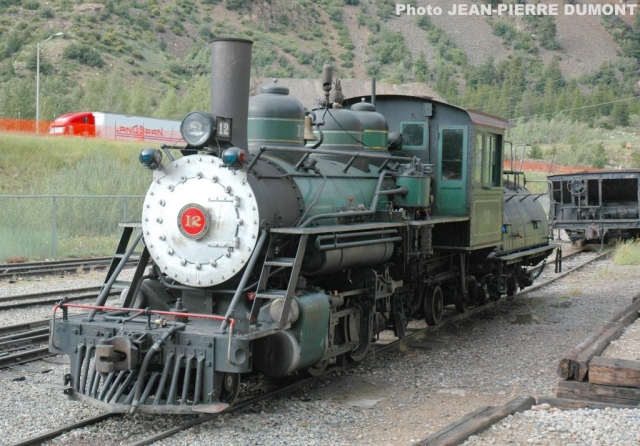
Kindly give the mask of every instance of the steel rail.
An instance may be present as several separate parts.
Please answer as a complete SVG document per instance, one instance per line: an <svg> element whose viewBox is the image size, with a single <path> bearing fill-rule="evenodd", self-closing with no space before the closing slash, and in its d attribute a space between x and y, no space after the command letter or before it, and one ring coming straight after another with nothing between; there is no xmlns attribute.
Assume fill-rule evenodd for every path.
<svg viewBox="0 0 640 446"><path fill-rule="evenodd" d="M62 298L58 297L59 298L47 298L38 300L0 305L0 311L43 305L49 305L56 304L60 302ZM65 296L68 301L73 301L91 299L96 299L96 293L92 293L90 294L86 294L74 296ZM108 295L118 294L118 291L111 291Z"/></svg>
<svg viewBox="0 0 640 446"><path fill-rule="evenodd" d="M49 319L40 320L26 323L25 323L8 326L4 327L0 327L0 337L3 337L43 327L48 327L50 323Z"/></svg>
<svg viewBox="0 0 640 446"><path fill-rule="evenodd" d="M46 347L41 347L27 350L23 350L16 352L11 353L0 357L0 369L8 367L14 365L21 364L38 360L50 356L55 355L49 351L49 346L44 346Z"/></svg>
<svg viewBox="0 0 640 446"><path fill-rule="evenodd" d="M0 280L6 278L35 276L42 275L59 274L63 272L74 272L80 269L85 272L94 269L103 269L108 268L113 258L111 257L104 258L78 259L58 261L34 262L15 264L4 264L0 265ZM135 261L129 262L134 263Z"/></svg>
<svg viewBox="0 0 640 446"><path fill-rule="evenodd" d="M61 428L49 431L39 436L35 437L15 443L11 446L39 446L43 443L59 436L67 432L101 422L109 418L120 414L106 413L74 423L68 425Z"/></svg>
<svg viewBox="0 0 640 446"><path fill-rule="evenodd" d="M71 289L65 289L24 294L19 295L5 296L0 297L0 302L27 300L47 296L66 294L80 293L85 292L95 292L100 290L103 286L98 286L86 287Z"/></svg>

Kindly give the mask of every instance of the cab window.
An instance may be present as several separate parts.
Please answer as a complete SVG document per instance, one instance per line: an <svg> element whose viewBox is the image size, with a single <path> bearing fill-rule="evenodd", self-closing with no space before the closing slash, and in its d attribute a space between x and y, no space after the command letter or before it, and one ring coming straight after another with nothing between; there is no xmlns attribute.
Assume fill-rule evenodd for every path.
<svg viewBox="0 0 640 446"><path fill-rule="evenodd" d="M424 122L402 122L401 125L402 141L403 147L424 147L426 142L427 137L426 132L426 127Z"/></svg>
<svg viewBox="0 0 640 446"><path fill-rule="evenodd" d="M442 179L447 180L461 180L462 178L463 161L464 131L465 130L457 128L455 129L442 129Z"/></svg>
<svg viewBox="0 0 640 446"><path fill-rule="evenodd" d="M486 139L486 145L484 167L484 185L490 187L500 187L502 178L501 174L502 168L502 139L501 135L493 134L487 134Z"/></svg>
<svg viewBox="0 0 640 446"><path fill-rule="evenodd" d="M480 132L476 132L475 138L474 155L474 166L473 170L474 176L474 183L481 185L482 183L482 163L483 159L484 137L484 133Z"/></svg>

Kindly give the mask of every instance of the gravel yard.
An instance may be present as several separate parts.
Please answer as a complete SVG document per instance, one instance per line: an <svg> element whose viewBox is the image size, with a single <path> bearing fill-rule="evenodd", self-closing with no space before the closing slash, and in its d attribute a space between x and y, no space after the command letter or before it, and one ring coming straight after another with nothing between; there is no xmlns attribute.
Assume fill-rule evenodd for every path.
<svg viewBox="0 0 640 446"><path fill-rule="evenodd" d="M456 326L445 328L401 352L385 354L364 361L359 367L322 380L319 384L217 419L160 442L164 445L223 445L232 444L279 445L302 444L395 445L416 442L480 406L501 405L517 396L555 396L556 366L562 353L580 342L602 321L627 306L640 288L637 267L616 266L609 260L601 260L548 286L509 300ZM482 434L470 439L469 444L591 444L637 444L639 410L559 411L545 408L510 417ZM65 366L40 361L32 365L54 369L46 374L11 371L24 377L23 381L0 380L0 389L6 401L0 420L3 432L0 444L10 444L69 422L85 418L99 412L68 400L60 391L40 387L44 383L61 383ZM159 430L183 422L186 418L138 416L115 417L99 425L70 433L59 439L57 444L128 444L142 437L149 430ZM65 279L19 281L13 284L0 283L0 295L34 292L40 287L50 289L102 283L102 274L94 273ZM0 316L0 324L16 324L28 317L27 310L16 310ZM47 312L33 317L33 321L51 313Z"/></svg>

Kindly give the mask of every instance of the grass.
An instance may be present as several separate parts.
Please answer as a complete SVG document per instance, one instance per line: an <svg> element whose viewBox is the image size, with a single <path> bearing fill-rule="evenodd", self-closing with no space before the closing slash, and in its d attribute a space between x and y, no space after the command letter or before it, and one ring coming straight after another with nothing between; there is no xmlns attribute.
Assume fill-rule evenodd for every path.
<svg viewBox="0 0 640 446"><path fill-rule="evenodd" d="M616 247L613 256L613 263L617 265L640 265L640 240L628 240L619 243Z"/></svg>
<svg viewBox="0 0 640 446"><path fill-rule="evenodd" d="M6 134L0 140L0 203L3 210L0 215L0 262L13 257L25 257L29 260L89 256L112 255L120 235L119 222L139 220L144 196L152 177L151 171L145 169L138 163L138 153L146 145L77 138L59 138L26 136ZM5 195L21 195L18 197L9 197ZM92 197L77 197L85 194Z"/></svg>

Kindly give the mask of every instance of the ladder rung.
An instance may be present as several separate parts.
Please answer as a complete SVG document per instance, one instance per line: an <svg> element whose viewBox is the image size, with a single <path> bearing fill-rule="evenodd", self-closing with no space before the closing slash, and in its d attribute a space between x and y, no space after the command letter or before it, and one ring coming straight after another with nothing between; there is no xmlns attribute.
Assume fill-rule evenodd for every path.
<svg viewBox="0 0 640 446"><path fill-rule="evenodd" d="M284 257L275 257L264 262L265 265L274 266L281 266L290 267L294 266L295 260L294 258Z"/></svg>
<svg viewBox="0 0 640 446"><path fill-rule="evenodd" d="M270 299L286 298L286 290L264 290L266 291L256 293L255 298Z"/></svg>
<svg viewBox="0 0 640 446"><path fill-rule="evenodd" d="M131 283L130 281L114 281L112 287L118 288L122 288L122 289L130 287Z"/></svg>

